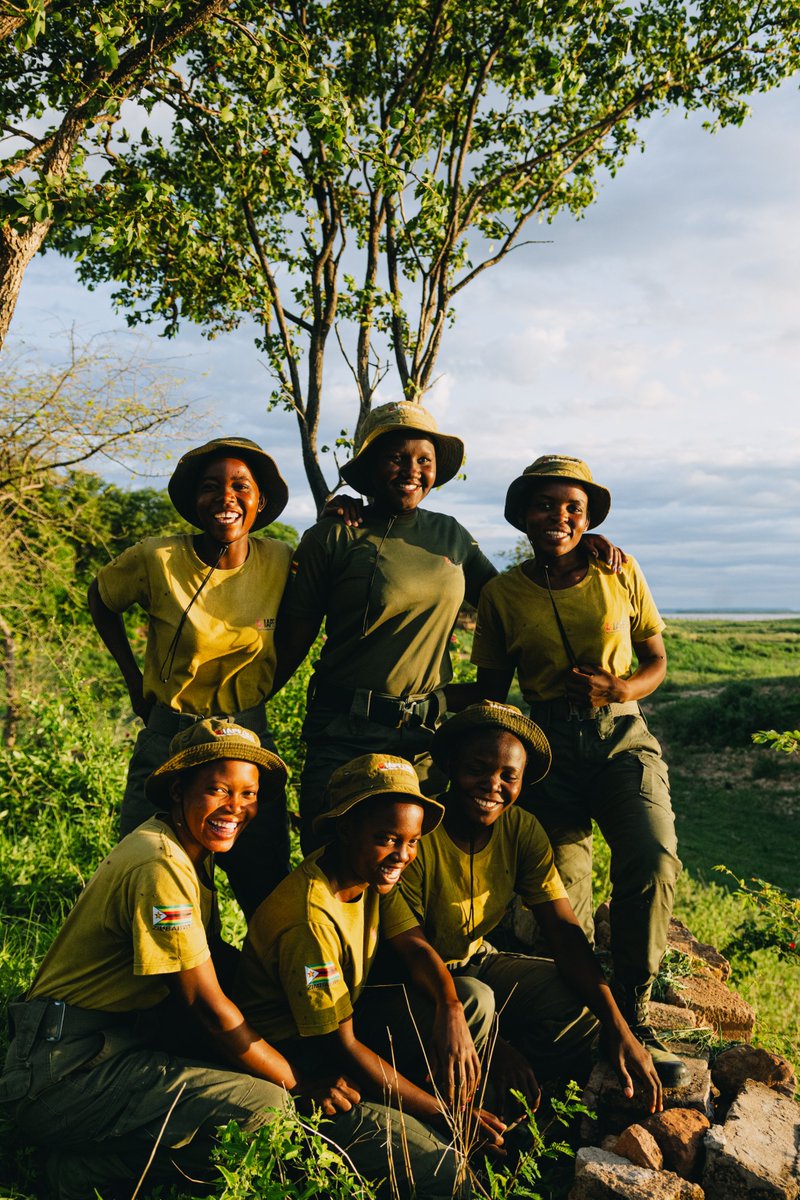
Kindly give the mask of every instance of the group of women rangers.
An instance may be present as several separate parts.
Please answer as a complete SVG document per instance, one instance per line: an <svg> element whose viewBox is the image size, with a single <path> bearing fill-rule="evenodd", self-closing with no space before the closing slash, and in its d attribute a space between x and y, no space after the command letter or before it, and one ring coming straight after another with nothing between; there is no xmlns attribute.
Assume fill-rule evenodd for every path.
<svg viewBox="0 0 800 1200"><path fill-rule="evenodd" d="M501 576L457 520L419 506L430 491L458 473L465 447L419 405L399 401L373 410L341 475L364 498L336 497L293 552L282 541L249 535L276 520L287 502L287 488L271 456L246 438L220 438L183 455L169 483L171 500L197 533L146 539L100 570L88 593L94 623L122 672L134 711L146 723L136 742L121 810L120 840L82 893L26 995L10 1007L12 1038L0 1091L25 1139L42 1144L50 1187L61 1200L126 1195L146 1168L152 1181L206 1171L216 1128L232 1119L254 1132L285 1106L316 1103L330 1120L329 1135L361 1173L417 1196L451 1195L460 1171L451 1136L456 1115L468 1111L482 1145L501 1153L515 1088L536 1106L542 1081L584 1071L598 1039L630 1095L639 1087L646 1108L660 1108L662 1087L681 1087L687 1067L657 1040L647 1020L647 1000L665 948L678 862L666 767L638 706L665 678L664 626L637 563L591 531L609 514L610 495L580 459L555 454L537 458L507 488L505 518L527 536L533 556ZM303 862L289 872L284 764L267 725L265 704L305 659L324 621L326 637L314 669L303 730L307 753L300 784ZM594 818L611 847L613 982L607 983L592 953L591 831ZM220 940L213 876L217 857L249 922L243 952L236 956ZM473 651L477 683L453 684L448 644L464 600L479 609ZM137 603L149 617L143 670L133 654L121 615ZM524 944L508 945L507 910L516 901L535 915ZM530 716L505 702L515 673Z"/></svg>

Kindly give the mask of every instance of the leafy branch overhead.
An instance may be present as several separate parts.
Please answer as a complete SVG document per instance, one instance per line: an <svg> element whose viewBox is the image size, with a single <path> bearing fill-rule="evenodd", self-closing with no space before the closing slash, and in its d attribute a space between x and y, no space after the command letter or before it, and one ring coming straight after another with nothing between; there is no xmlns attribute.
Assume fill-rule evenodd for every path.
<svg viewBox="0 0 800 1200"><path fill-rule="evenodd" d="M308 480L319 503L328 492L318 439L326 355L331 337L352 371L357 402L351 429L363 420L386 373L393 369L397 390L416 401L431 387L442 342L460 293L479 275L525 243L529 226L566 210L579 218L637 143L642 120L670 108L703 109L711 125L742 122L750 94L773 86L797 69L799 16L781 2L652 0L635 4L590 0L437 0L425 5L396 0L374 7L357 0L320 0L271 8L252 0L237 0L216 20L197 28L180 58L152 73L138 98L96 127L92 185L62 198L54 243L79 258L80 276L91 285L112 279L130 321L157 321L171 335L188 319L213 336L252 319L275 380L271 401L296 413Z"/></svg>

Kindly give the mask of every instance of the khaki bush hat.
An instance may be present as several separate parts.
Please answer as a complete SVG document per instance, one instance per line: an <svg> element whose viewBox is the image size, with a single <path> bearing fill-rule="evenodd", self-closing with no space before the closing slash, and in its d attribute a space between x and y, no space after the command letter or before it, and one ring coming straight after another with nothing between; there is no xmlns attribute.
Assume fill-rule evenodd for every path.
<svg viewBox="0 0 800 1200"><path fill-rule="evenodd" d="M329 810L317 816L314 822L314 829L324 828L325 823L334 821L368 799L380 796L403 796L422 805L424 810L422 834L428 833L440 823L445 811L442 804L421 793L418 777L411 763L402 758L384 754L367 754L354 759L335 770L331 775L326 794Z"/></svg>
<svg viewBox="0 0 800 1200"><path fill-rule="evenodd" d="M355 456L341 467L340 474L345 481L363 494L369 495L372 487L370 463L366 453L378 438L392 432L418 433L433 442L436 452L436 469L435 486L441 486L453 478L461 467L464 456L464 443L460 438L440 433L432 415L420 405L409 401L399 401L380 406L370 412L363 424L357 443Z"/></svg>
<svg viewBox="0 0 800 1200"><path fill-rule="evenodd" d="M468 732L476 734L485 729L497 729L511 733L524 744L527 754L525 781L527 785L541 781L549 772L552 761L551 747L542 729L516 707L496 702L485 701L468 706L439 727L433 737L430 750L435 764L444 771L448 771L454 746Z"/></svg>
<svg viewBox="0 0 800 1200"><path fill-rule="evenodd" d="M264 528L277 518L284 509L288 501L288 488L272 458L256 443L246 438L226 437L210 441L183 454L178 463L168 483L168 490L172 503L181 516L197 528L196 501L197 480L208 459L222 457L240 458L247 463L265 500L264 508L258 514L252 526L253 530Z"/></svg>
<svg viewBox="0 0 800 1200"><path fill-rule="evenodd" d="M590 518L588 528L596 528L606 519L611 506L611 495L608 489L595 482L586 463L578 458L562 455L545 455L538 458L513 481L507 490L504 515L510 524L524 533L526 529L525 521L528 498L535 485L543 479L555 479L575 482L585 489L589 498L589 508Z"/></svg>
<svg viewBox="0 0 800 1200"><path fill-rule="evenodd" d="M272 791L282 789L288 775L287 767L278 755L262 747L258 735L223 718L210 718L197 721L174 737L170 744L170 758L150 775L145 784L145 796L153 804L160 807L166 799L170 782L182 772L215 760L226 759L255 763L268 778Z"/></svg>

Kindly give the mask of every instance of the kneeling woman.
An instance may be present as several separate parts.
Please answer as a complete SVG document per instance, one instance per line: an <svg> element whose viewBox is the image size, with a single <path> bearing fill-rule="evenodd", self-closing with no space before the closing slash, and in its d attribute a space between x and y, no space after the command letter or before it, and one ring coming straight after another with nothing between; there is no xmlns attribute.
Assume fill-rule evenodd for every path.
<svg viewBox="0 0 800 1200"><path fill-rule="evenodd" d="M429 939L457 979L475 978L491 988L497 1005L500 1034L493 1055L491 1076L501 1112L511 1102L510 1089L521 1091L535 1107L540 1088L532 1067L549 1078L568 1077L586 1068L599 1019L610 1058L629 1097L637 1080L652 1111L661 1107L661 1089L649 1055L633 1035L623 1019L575 917L554 864L552 849L538 820L515 805L524 785L545 777L551 764L550 746L538 726L511 706L487 702L470 706L440 727L431 744L435 764L449 776L444 820L423 844L414 862L404 874L400 889ZM515 895L535 911L552 959L498 952L488 941Z"/></svg>
<svg viewBox="0 0 800 1200"><path fill-rule="evenodd" d="M330 1127L333 1138L346 1146L359 1171L371 1177L395 1176L402 1195L451 1196L458 1168L452 1149L449 1105L463 1087L462 1104L474 1093L480 1075L477 1055L452 978L426 940L395 885L415 855L420 838L438 824L444 811L439 803L424 796L411 763L390 755L363 755L333 772L327 793L331 809L316 819L332 840L306 858L261 905L250 922L235 993L249 1022L278 1047L297 1071L310 1072L323 1060L351 1079L368 1099L351 1112L338 1115ZM382 1013L393 1030L393 1066L361 1040L362 993L380 941L388 941L417 987L426 995L434 1010L431 1037L426 1042L442 1090L436 1095L400 1073L408 1059L419 1057L415 1047L408 1047L401 1014L388 1015L392 989L380 990ZM489 991L480 984L472 990L476 1044L486 1040L494 1010ZM500 1144L502 1124L488 1113L476 1114L489 1143ZM403 1111L391 1114L386 1104ZM394 1163L388 1168L387 1149Z"/></svg>
<svg viewBox="0 0 800 1200"><path fill-rule="evenodd" d="M153 1153L149 1182L206 1172L215 1129L233 1119L251 1133L270 1121L269 1109L283 1108L299 1081L286 1059L257 1035L219 987L207 940L215 922L215 900L210 872L213 854L228 851L255 815L259 801L282 796L287 770L278 756L262 748L255 733L218 720L198 722L172 740L172 756L147 780L147 796L160 812L128 835L99 866L46 956L25 1001L9 1006L14 1035L0 1083L0 1101L13 1104L21 1136L46 1148L47 1178L60 1200L82 1200L98 1191L105 1199L130 1194ZM170 997L228 1070L163 1052L157 1048L162 1001ZM357 1102L358 1094L351 1090L341 1103Z"/></svg>

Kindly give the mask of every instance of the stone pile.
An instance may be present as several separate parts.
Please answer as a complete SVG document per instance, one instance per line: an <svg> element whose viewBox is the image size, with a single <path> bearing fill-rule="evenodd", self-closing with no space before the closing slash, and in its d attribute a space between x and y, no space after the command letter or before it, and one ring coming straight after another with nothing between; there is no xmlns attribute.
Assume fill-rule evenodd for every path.
<svg viewBox="0 0 800 1200"><path fill-rule="evenodd" d="M689 1067L690 1079L684 1087L664 1091L664 1112L651 1115L636 1097L626 1098L610 1066L601 1062L595 1068L582 1097L596 1118L585 1118L580 1131L584 1146L577 1152L575 1178L568 1200L800 1200L800 1108L793 1098L797 1091L796 1075L788 1061L748 1044L754 1028L754 1011L726 985L731 968L718 951L697 941L685 926L673 919L668 945L692 958L692 973L668 992L665 1004L651 1004L651 1022L659 1029L673 1031L709 1028L725 1039L743 1042L724 1051L709 1068L709 1056L690 1041L669 1042ZM599 945L608 939L608 908L601 905L596 920Z"/></svg>

